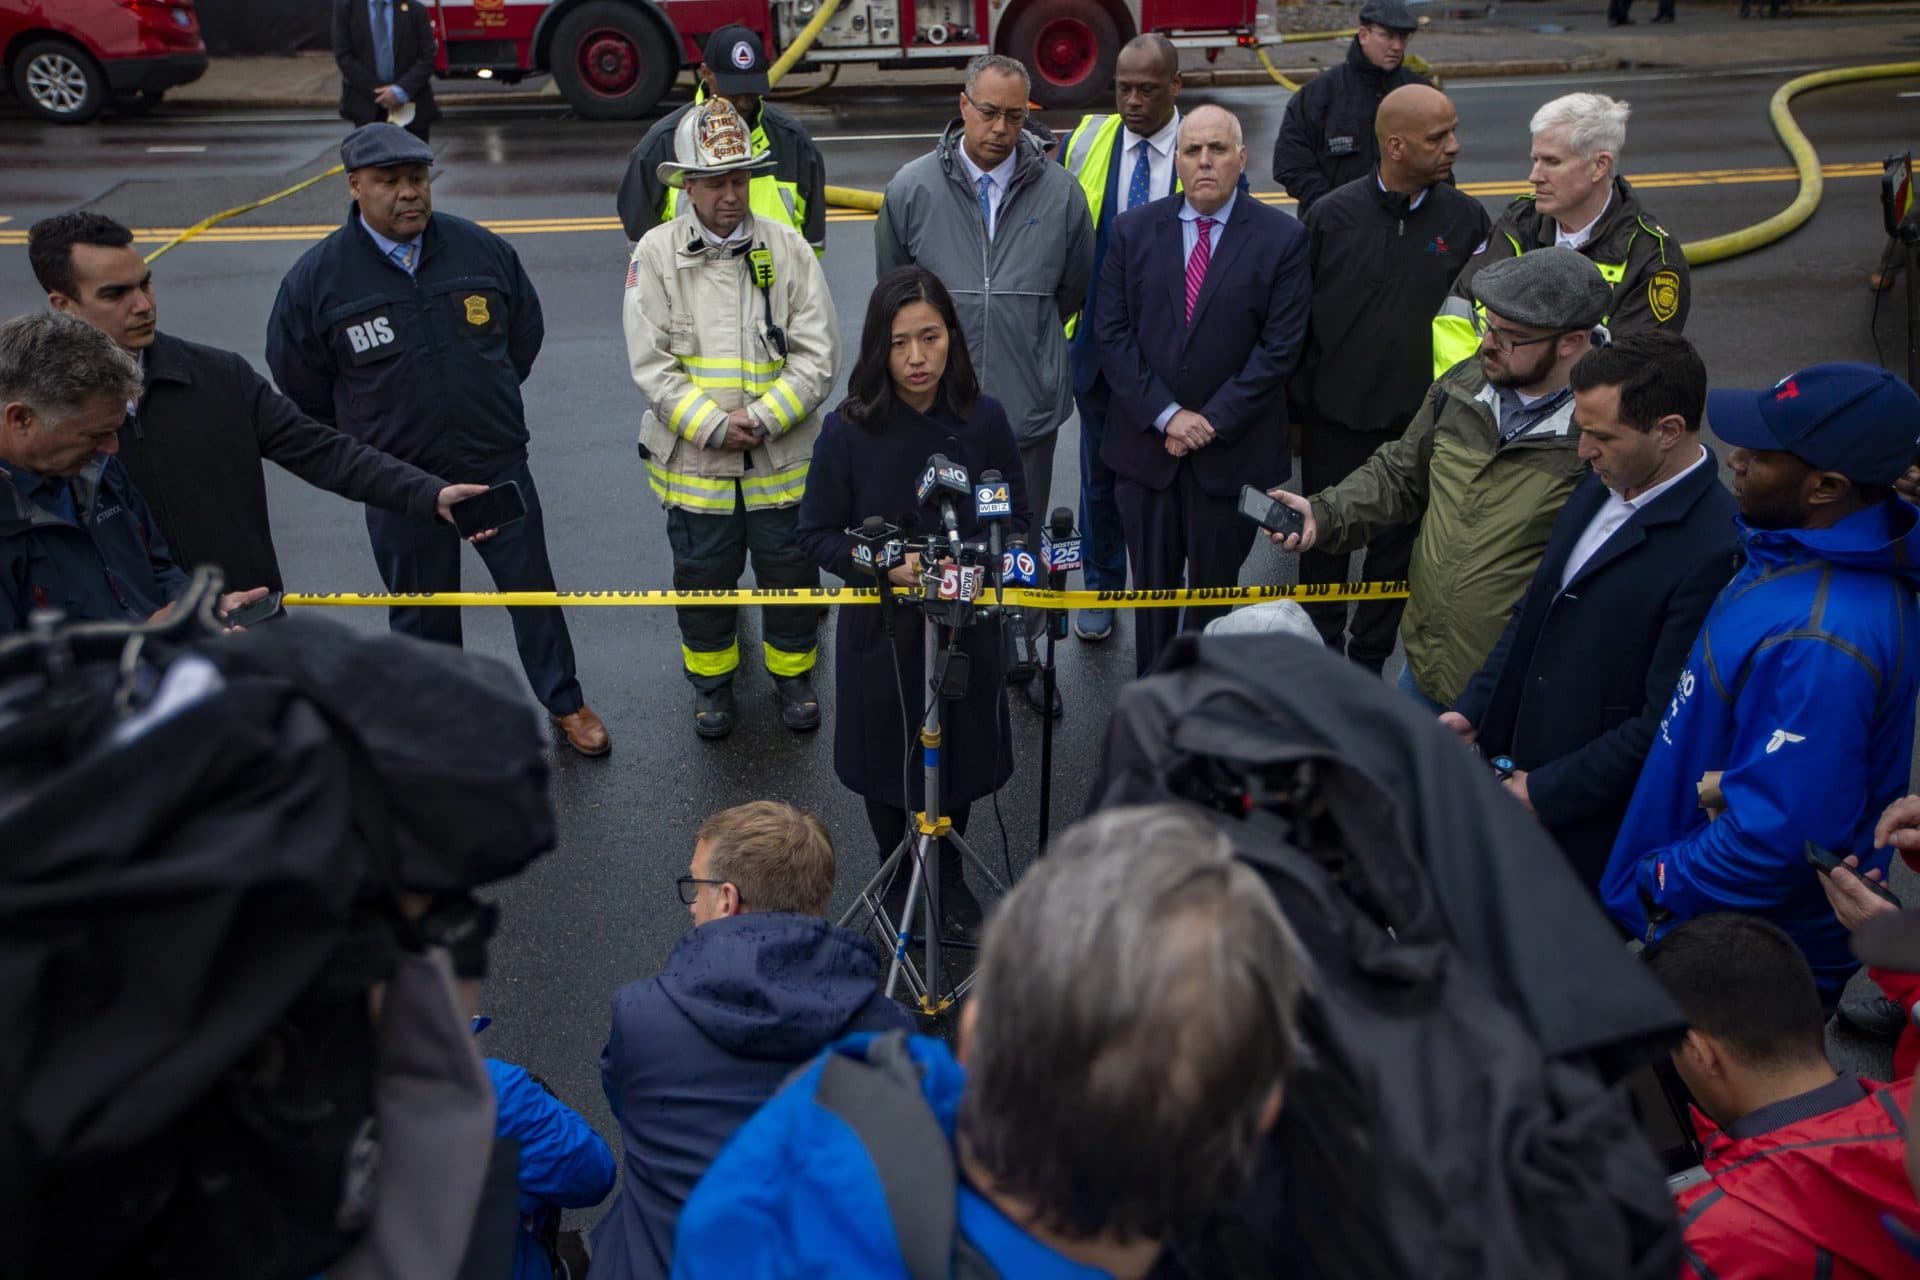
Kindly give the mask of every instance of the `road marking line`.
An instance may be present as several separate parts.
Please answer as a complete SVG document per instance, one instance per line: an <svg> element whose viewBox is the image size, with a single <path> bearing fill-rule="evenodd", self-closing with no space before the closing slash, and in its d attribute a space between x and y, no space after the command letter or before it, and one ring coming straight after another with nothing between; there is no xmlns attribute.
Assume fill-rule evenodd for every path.
<svg viewBox="0 0 1920 1280"><path fill-rule="evenodd" d="M832 135L814 137L813 141L819 144L838 142L856 143L861 142L906 141L920 141L933 140L943 136L939 133L897 133L890 134Z"/></svg>
<svg viewBox="0 0 1920 1280"><path fill-rule="evenodd" d="M1793 75L1827 68L1828 63L1773 67L1731 68L1709 71L1628 73L1612 71L1599 71L1569 76L1542 78L1526 76L1454 78L1447 82L1448 94L1471 90L1527 88L1590 84L1598 78L1610 82L1637 83L1659 81L1762 77Z"/></svg>
<svg viewBox="0 0 1920 1280"><path fill-rule="evenodd" d="M196 154L205 153L208 148L204 145L178 144L180 145L149 145L145 149L148 154Z"/></svg>
<svg viewBox="0 0 1920 1280"><path fill-rule="evenodd" d="M1666 189L1793 182L1798 174L1789 166L1736 169L1720 169L1627 175L1637 189ZM275 224L253 225L226 223L210 229L189 243L278 243L319 241L339 228L336 224ZM521 235L618 232L622 228L618 218L596 216L482 220L482 225L503 235ZM1531 188L1523 180L1462 183L1460 191L1474 196L1511 196L1525 193ZM1883 169L1878 161L1826 164L1821 171L1826 179L1879 177ZM167 242L181 234L182 227L135 228L137 243ZM856 210L830 210L828 222L865 222L874 220L874 213ZM0 229L0 246L25 245L28 231ZM1254 197L1269 205L1291 205L1293 200L1276 192L1262 192Z"/></svg>

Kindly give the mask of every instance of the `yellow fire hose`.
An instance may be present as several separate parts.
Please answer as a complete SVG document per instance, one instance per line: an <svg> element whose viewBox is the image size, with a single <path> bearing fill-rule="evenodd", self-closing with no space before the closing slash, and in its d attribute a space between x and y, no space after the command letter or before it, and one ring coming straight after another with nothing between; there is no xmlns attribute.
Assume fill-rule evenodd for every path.
<svg viewBox="0 0 1920 1280"><path fill-rule="evenodd" d="M1791 114L1790 103L1795 96L1809 90L1860 81L1920 75L1920 61L1826 70L1797 77L1780 86L1772 96L1768 112L1778 138L1792 159L1799 176L1799 189L1793 201L1784 209L1761 222L1733 232L1682 245L1688 265L1695 267L1741 255L1783 238L1810 219L1823 197L1823 178L1818 156Z"/></svg>
<svg viewBox="0 0 1920 1280"><path fill-rule="evenodd" d="M797 62L801 60L837 9L839 0L825 0L819 10L800 32L769 69L768 76L770 86L777 84Z"/></svg>

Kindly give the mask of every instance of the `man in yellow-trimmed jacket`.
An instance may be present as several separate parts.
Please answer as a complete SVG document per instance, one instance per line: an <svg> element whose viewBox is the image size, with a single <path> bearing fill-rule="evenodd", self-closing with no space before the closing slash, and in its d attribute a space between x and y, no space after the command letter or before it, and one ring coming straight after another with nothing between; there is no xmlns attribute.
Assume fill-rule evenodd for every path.
<svg viewBox="0 0 1920 1280"><path fill-rule="evenodd" d="M631 374L649 403L641 424L640 449L652 491L666 509L676 589L735 589L751 554L756 584L765 588L815 588L819 570L797 545L794 526L819 425L818 407L833 385L839 357L838 321L823 273L808 244L788 224L752 215L748 183L774 163L726 99L712 98L684 116L675 137L674 159L659 163L659 179L686 194L674 219L649 231L635 247L627 271L623 316ZM740 661L733 608L679 608L684 668L695 690L695 729L702 738L725 738L737 719L733 683ZM811 683L819 609L814 606L778 606L764 609L764 654L783 722L796 732L814 730L822 717Z"/></svg>

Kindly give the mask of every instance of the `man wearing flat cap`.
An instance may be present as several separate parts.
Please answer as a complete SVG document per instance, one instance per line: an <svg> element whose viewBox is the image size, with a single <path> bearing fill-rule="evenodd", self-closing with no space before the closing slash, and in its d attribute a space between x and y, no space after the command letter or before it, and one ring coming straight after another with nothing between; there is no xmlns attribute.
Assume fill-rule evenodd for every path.
<svg viewBox="0 0 1920 1280"><path fill-rule="evenodd" d="M1606 282L1593 264L1571 250L1551 249L1495 264L1476 279L1476 295L1490 314L1477 359L1460 363L1433 385L1402 435L1380 447L1346 480L1307 499L1278 489L1272 495L1305 515L1304 531L1273 540L1287 550L1319 549L1341 555L1396 527L1419 525L1408 574L1412 592L1400 629L1407 660L1399 683L1437 715L1457 699L1499 639L1510 611L1533 575L1561 507L1584 471L1568 379L1573 366L1588 350L1608 297Z"/></svg>
<svg viewBox="0 0 1920 1280"><path fill-rule="evenodd" d="M631 377L647 399L639 447L651 489L665 509L676 589L735 589L750 555L758 587L809 588L819 586L818 566L798 545L795 522L820 424L818 408L833 386L839 358L839 326L824 274L806 242L785 220L755 215L750 184L775 164L726 98L716 96L682 116L672 157L658 166L658 179L686 196L676 216L640 239L628 265L623 313ZM725 738L735 724L734 676L741 663L733 608L679 609L684 671L694 688L694 728L702 738ZM822 715L809 678L816 661L817 607L783 606L764 610L763 652L783 723L798 733L815 729Z"/></svg>
<svg viewBox="0 0 1920 1280"><path fill-rule="evenodd" d="M500 590L554 591L540 502L527 461L528 436L521 390L542 344L544 329L539 299L510 243L474 223L431 209L431 148L395 124L373 122L350 133L340 149L353 199L344 225L301 257L283 281L269 322L266 359L281 390L307 414L455 484L518 485L526 514L475 545ZM571 747L587 756L604 755L611 747L604 725L583 700L566 622L558 606L509 609L520 658L535 694ZM460 589L460 536L453 527L425 517L367 508L366 522L379 573L390 592L448 592ZM460 612L452 607L392 608L392 630L458 646L461 642Z"/></svg>
<svg viewBox="0 0 1920 1280"><path fill-rule="evenodd" d="M682 210L682 189L659 178L659 165L676 160L675 141L683 121L715 97L727 100L750 128L752 150L769 155L771 167L751 177L749 203L757 219L786 222L806 240L816 255L824 254L826 201L824 162L817 146L794 116L767 100L769 60L759 35L738 24L718 29L707 38L694 101L654 123L631 152L617 198L618 213L629 239L637 241L654 227L673 220Z"/></svg>
<svg viewBox="0 0 1920 1280"><path fill-rule="evenodd" d="M1359 28L1341 65L1322 71L1290 98L1273 151L1273 176L1298 203L1297 215L1303 220L1314 202L1341 185L1372 174L1380 159L1374 119L1383 98L1404 85L1431 85L1426 79L1403 65L1409 40L1419 24L1403 0L1366 0L1359 14Z"/></svg>
<svg viewBox="0 0 1920 1280"><path fill-rule="evenodd" d="M1824 995L1834 1000L1856 967L1846 936L1809 861L1809 844L1836 856L1857 855L1862 870L1884 873L1890 851L1874 849L1876 820L1908 787L1920 679L1920 513L1893 492L1920 438L1920 398L1892 373L1864 364L1823 364L1803 369L1766 389L1713 391L1707 401L1708 426L1727 446L1745 562L1711 608L1672 693L1600 886L1606 907L1621 925L1649 942L1683 920L1725 910L1760 916L1783 928L1801 948ZM1717 774L1720 802L1713 815L1702 808L1698 787L1705 774Z"/></svg>

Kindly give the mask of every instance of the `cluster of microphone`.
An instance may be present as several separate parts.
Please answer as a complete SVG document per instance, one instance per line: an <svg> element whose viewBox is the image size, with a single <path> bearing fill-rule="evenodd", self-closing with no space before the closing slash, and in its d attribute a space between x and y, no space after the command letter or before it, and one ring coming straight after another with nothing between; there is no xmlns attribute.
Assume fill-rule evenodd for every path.
<svg viewBox="0 0 1920 1280"><path fill-rule="evenodd" d="M1066 572L1082 568L1081 544L1069 509L1056 507L1040 537L1040 554L1036 557L1024 538L1005 536L1013 515L1010 484L997 470L988 470L972 481L966 467L936 453L928 461L915 490L916 507L896 525L876 515L850 531L854 563L874 576L888 614L895 599L889 571L903 563L911 551L920 555L920 593L916 601L931 619L956 628L971 624L978 608L996 608L1003 588L1039 586L1044 568L1049 588L1064 589ZM1008 678L1022 680L1039 664L1032 637L1024 626L1006 627ZM985 540L967 540L960 535L959 516L968 503ZM1065 635L1066 611L1055 611L1050 621L1057 637ZM932 530L921 537L922 525Z"/></svg>

